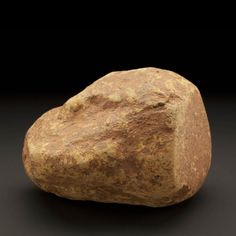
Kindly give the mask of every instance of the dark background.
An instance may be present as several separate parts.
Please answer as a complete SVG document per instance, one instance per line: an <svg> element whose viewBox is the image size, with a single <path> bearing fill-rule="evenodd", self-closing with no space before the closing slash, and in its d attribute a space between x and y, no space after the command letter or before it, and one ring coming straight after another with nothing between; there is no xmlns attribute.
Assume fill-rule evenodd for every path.
<svg viewBox="0 0 236 236"><path fill-rule="evenodd" d="M235 188L236 173L234 169L236 162L235 156L236 124L236 89L234 85L236 56L236 30L231 28L148 28L91 28L81 29L0 29L0 175L0 235L147 235L236 235L235 215L236 217ZM62 104L71 96L76 94L98 78L111 71L137 68L151 66L172 70L182 75L197 85L202 94L208 115L212 133L213 149L212 167L206 182L198 194L191 199L175 206L157 209L143 207L65 200L39 190L25 176L21 159L21 153L24 135L32 123L43 113L49 109Z"/></svg>
<svg viewBox="0 0 236 236"><path fill-rule="evenodd" d="M235 37L235 29L210 28L206 29L199 28L185 29L135 28L95 29L91 28L88 29L1 29L1 90L6 93L13 92L25 93L26 92L63 92L76 93L98 78L111 71L152 66L168 69L175 71L186 77L198 86L200 90L206 93L211 92L235 92L234 79L234 73L236 54Z"/></svg>

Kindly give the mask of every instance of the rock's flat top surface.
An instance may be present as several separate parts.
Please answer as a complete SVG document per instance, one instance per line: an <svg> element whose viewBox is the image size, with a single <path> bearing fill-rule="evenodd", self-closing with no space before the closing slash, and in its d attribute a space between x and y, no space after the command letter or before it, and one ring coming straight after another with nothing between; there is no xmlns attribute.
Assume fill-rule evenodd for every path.
<svg viewBox="0 0 236 236"><path fill-rule="evenodd" d="M144 68L140 69L110 73L96 81L81 92L67 101L63 106L48 111L37 120L28 131L25 140L23 155L25 170L32 181L44 190L69 199L88 200L123 203L152 206L164 206L174 204L191 197L201 186L207 174L210 165L211 155L211 142L208 122L204 106L198 89L190 82L174 72L155 68Z"/></svg>

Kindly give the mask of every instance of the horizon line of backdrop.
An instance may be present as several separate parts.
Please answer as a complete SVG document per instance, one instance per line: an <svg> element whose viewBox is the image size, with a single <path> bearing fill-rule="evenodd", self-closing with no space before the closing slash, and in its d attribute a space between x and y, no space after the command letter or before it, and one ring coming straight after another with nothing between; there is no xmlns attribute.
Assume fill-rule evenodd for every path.
<svg viewBox="0 0 236 236"><path fill-rule="evenodd" d="M1 39L0 53L1 65L1 78L0 89L1 93L54 92L65 92L76 93L84 88L102 76L112 71L126 70L144 67L155 67L172 70L180 74L198 86L202 93L232 93L236 92L234 84L236 45L235 28L229 28L72 28L68 29L62 28L13 28L11 29L1 29L0 33Z"/></svg>

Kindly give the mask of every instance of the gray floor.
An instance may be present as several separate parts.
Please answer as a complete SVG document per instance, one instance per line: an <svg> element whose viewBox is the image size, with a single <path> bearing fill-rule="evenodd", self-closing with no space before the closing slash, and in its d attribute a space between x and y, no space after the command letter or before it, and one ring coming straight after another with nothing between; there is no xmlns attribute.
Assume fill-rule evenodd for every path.
<svg viewBox="0 0 236 236"><path fill-rule="evenodd" d="M53 107L62 104L69 96L49 95L28 95L0 96L0 171L1 175L0 182L1 189L0 196L0 235L32 235L36 236L41 235L143 235L173 235L177 236L192 235L236 235L236 203L235 199L236 193L236 173L235 169L236 163L236 97L227 95L218 95L204 97L212 131L213 143L213 158L212 167L206 182L198 194L190 200L175 206L158 209L153 208L89 202L69 201L38 190L28 179L24 173L21 158L21 152L24 135L27 129L40 114Z"/></svg>

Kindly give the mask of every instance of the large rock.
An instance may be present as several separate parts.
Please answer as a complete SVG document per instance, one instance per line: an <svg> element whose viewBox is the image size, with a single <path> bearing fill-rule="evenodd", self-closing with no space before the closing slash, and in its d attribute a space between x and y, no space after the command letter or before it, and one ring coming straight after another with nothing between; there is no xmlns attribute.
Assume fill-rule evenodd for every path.
<svg viewBox="0 0 236 236"><path fill-rule="evenodd" d="M174 72L153 68L140 69L110 73L96 81L81 92L67 101L63 106L52 109L41 116L28 131L25 140L23 152L23 161L26 172L32 181L43 190L70 199L134 204L151 206L156 207L174 204L189 198L195 194L201 186L209 170L211 157L211 141L207 115L198 89L190 82Z"/></svg>

